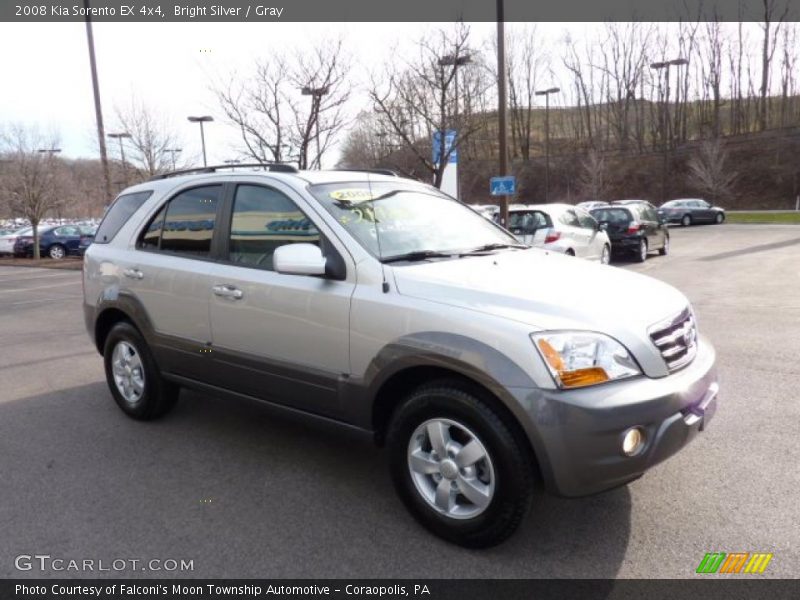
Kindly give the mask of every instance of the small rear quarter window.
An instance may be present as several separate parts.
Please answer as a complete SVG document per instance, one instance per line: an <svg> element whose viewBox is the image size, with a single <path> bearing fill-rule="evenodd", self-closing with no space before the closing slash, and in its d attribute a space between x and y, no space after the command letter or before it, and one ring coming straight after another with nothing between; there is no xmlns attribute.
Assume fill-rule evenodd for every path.
<svg viewBox="0 0 800 600"><path fill-rule="evenodd" d="M112 241L118 232L127 221L144 203L152 194L153 191L144 191L135 193L120 195L107 211L94 237L94 243L108 243Z"/></svg>

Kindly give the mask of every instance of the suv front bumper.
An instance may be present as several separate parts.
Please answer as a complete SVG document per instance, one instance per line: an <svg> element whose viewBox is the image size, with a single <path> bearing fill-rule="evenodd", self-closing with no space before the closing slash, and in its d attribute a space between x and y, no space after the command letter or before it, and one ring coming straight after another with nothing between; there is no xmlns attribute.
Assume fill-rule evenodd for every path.
<svg viewBox="0 0 800 600"><path fill-rule="evenodd" d="M575 390L540 390L525 401L536 431L538 456L546 485L552 491L563 496L583 496L619 486L640 477L645 471L676 453L706 427L716 408L718 387L714 348L701 337L696 358L683 369L659 379L641 377ZM635 456L625 456L622 451L622 436L630 427L639 427L644 432L645 446Z"/></svg>

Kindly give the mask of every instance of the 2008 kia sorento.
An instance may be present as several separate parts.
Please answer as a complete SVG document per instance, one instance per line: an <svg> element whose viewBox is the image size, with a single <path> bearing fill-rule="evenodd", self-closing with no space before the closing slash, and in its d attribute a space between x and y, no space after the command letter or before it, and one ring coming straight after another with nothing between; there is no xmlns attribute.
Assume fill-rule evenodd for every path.
<svg viewBox="0 0 800 600"><path fill-rule="evenodd" d="M536 487L567 496L591 494L630 482L689 442L713 415L718 389L714 349L697 331L694 313L687 299L671 286L641 275L520 245L511 234L429 185L384 174L340 171L299 172L285 165L263 165L259 171L205 171L168 176L129 188L110 207L86 255L84 267L85 318L90 334L104 358L108 385L119 407L133 419L154 419L172 409L182 385L218 395L255 398L371 431L379 444L386 444L396 490L413 515L437 535L473 548L496 544L517 529Z"/></svg>

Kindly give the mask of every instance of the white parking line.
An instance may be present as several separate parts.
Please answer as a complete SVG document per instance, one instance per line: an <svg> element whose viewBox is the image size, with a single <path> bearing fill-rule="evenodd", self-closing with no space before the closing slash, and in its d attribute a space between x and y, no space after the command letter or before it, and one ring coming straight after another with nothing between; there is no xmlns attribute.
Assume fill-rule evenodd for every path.
<svg viewBox="0 0 800 600"><path fill-rule="evenodd" d="M22 288L7 290L0 290L0 294L10 293L14 293L27 292L36 290L41 289L50 289L56 287L61 287L71 285L78 285L80 282L66 282L57 284L45 286L39 286L27 288Z"/></svg>
<svg viewBox="0 0 800 600"><path fill-rule="evenodd" d="M68 275L74 276L74 272L56 272L45 274L37 273L31 274L32 276L21 277L19 276L14 277L8 276L3 277L4 273L0 273L0 282L11 281L26 281L34 279L51 278ZM22 274L27 276L27 273Z"/></svg>

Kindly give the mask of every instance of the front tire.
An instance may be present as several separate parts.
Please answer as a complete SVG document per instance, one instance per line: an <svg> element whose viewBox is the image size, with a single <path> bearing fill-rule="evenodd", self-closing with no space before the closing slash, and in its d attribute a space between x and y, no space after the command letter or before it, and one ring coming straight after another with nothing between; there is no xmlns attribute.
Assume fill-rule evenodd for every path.
<svg viewBox="0 0 800 600"><path fill-rule="evenodd" d="M611 251L609 245L605 244L602 251L600 260L601 264L605 264L606 265L610 263Z"/></svg>
<svg viewBox="0 0 800 600"><path fill-rule="evenodd" d="M55 244L50 246L48 250L48 254L50 258L55 260L59 260L63 259L66 255L66 251L65 247L60 244Z"/></svg>
<svg viewBox="0 0 800 600"><path fill-rule="evenodd" d="M164 415L174 407L179 394L179 386L163 380L147 344L139 331L128 322L120 322L113 327L106 338L103 355L107 382L116 403L129 417L139 420L154 420Z"/></svg>
<svg viewBox="0 0 800 600"><path fill-rule="evenodd" d="M725 219L725 217L724 213L719 213L718 212L715 218L715 223L719 225L723 223Z"/></svg>
<svg viewBox="0 0 800 600"><path fill-rule="evenodd" d="M688 214L683 216L681 220L681 224L683 227L687 227L691 225L692 223L692 217Z"/></svg>
<svg viewBox="0 0 800 600"><path fill-rule="evenodd" d="M533 490L533 458L525 442L508 427L491 406L466 385L456 381L443 380L425 385L412 392L394 414L387 435L391 473L398 494L410 512L423 526L444 539L464 547L481 548L496 545L508 538L518 527L529 506Z"/></svg>

